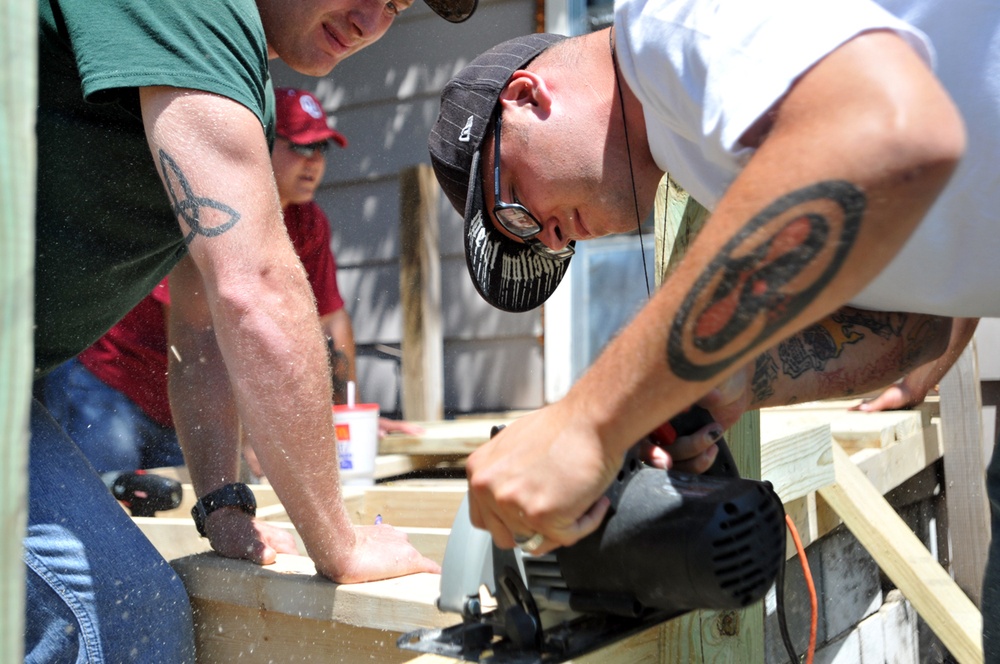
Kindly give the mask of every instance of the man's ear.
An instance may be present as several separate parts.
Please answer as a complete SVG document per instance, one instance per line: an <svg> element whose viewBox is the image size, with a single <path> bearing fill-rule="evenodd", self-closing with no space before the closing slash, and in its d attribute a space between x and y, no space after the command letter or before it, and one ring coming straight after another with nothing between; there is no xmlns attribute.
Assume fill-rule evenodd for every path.
<svg viewBox="0 0 1000 664"><path fill-rule="evenodd" d="M552 102L551 92L544 79L536 73L528 70L516 70L499 96L499 101L518 106L524 106L529 105L535 107L535 111L546 116L550 110Z"/></svg>

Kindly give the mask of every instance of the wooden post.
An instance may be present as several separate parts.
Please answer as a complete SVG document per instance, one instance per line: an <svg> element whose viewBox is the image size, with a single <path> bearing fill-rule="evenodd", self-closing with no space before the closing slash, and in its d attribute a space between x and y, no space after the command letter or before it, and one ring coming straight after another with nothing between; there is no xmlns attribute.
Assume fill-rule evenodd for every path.
<svg viewBox="0 0 1000 664"><path fill-rule="evenodd" d="M982 405L974 339L940 382L940 413L945 473L949 535L951 539L951 570L955 580L976 606L980 606L982 585L990 538L989 505L985 490L985 474L986 464L982 426Z"/></svg>
<svg viewBox="0 0 1000 664"><path fill-rule="evenodd" d="M661 629L662 662L702 662L727 661L755 664L764 662L764 606L759 602L740 611L707 611L693 612L665 624ZM661 284L678 265L686 250L708 218L709 212L689 195L666 174L659 186L655 204L657 286ZM760 479L760 411L752 411L743 415L737 424L727 432L726 437L742 477Z"/></svg>
<svg viewBox="0 0 1000 664"><path fill-rule="evenodd" d="M443 418L443 338L441 320L441 301L438 208L438 186L430 165L420 164L401 172L401 226L400 233L401 255L400 288L403 312L402 359L402 413L405 420L439 420Z"/></svg>
<svg viewBox="0 0 1000 664"><path fill-rule="evenodd" d="M27 518L26 486L30 396L33 371L33 306L35 154L35 109L37 105L37 4L32 0L0 0L0 117L0 284L0 448L0 517L5 525L0 552L0 661L14 662L23 660L24 606L24 566L22 558L22 544Z"/></svg>

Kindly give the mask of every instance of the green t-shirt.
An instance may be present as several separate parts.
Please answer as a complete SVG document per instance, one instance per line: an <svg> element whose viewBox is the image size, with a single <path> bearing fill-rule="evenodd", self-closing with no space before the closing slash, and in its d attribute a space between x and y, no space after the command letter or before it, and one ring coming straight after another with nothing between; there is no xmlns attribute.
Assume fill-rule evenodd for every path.
<svg viewBox="0 0 1000 664"><path fill-rule="evenodd" d="M264 33L254 0L40 0L38 143L36 222L35 366L37 376L79 353L119 320L165 276L187 250L150 152L140 116L138 87L168 86L212 92L235 100L256 114L270 139L273 135L274 105Z"/></svg>

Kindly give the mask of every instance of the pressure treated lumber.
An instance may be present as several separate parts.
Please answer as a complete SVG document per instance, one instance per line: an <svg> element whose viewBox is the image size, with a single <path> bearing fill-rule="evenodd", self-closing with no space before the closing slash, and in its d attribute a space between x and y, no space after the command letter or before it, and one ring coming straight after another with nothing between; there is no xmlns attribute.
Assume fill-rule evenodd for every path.
<svg viewBox="0 0 1000 664"><path fill-rule="evenodd" d="M27 521L27 473L29 414L33 373L34 213L36 163L35 112L37 105L37 2L30 0L0 0L0 133L0 494L0 518L4 524L2 545L0 549L0 661L15 662L23 659L25 569L22 556L22 543Z"/></svg>
<svg viewBox="0 0 1000 664"><path fill-rule="evenodd" d="M210 551L211 547L208 540L199 536L191 519L146 517L132 517L134 521L162 556L169 561L182 557ZM443 559L450 528L419 527L399 527L407 536L410 543L423 555L440 564ZM295 540L297 549L300 555L306 555L306 550L300 536L290 522L275 522L270 525L289 531Z"/></svg>
<svg viewBox="0 0 1000 664"><path fill-rule="evenodd" d="M453 623L455 617L439 612L434 604L439 584L438 575L421 574L362 584L335 584L315 574L315 569L309 558L279 554L276 564L264 567L207 553L174 560L172 565L188 589L194 611L199 662L334 661L339 662L404 661L408 658L396 650L395 639L399 634L420 627L442 627Z"/></svg>
<svg viewBox="0 0 1000 664"><path fill-rule="evenodd" d="M902 592L954 657L962 664L980 664L983 660L981 642L982 618L975 606L928 551L887 502L882 495L853 463L840 446L833 447L837 483L820 490L822 497L839 515L880 567Z"/></svg>
<svg viewBox="0 0 1000 664"><path fill-rule="evenodd" d="M867 448L884 448L923 430L925 425L921 411L900 411L866 412L801 407L792 409L782 407L761 410L762 419L775 428L785 425L801 426L807 424L829 424L833 438L845 451L852 452Z"/></svg>
<svg viewBox="0 0 1000 664"><path fill-rule="evenodd" d="M443 350L438 207L438 187L431 166L419 163L400 174L400 294L403 313L402 358L402 403L403 417L408 420L434 420L443 418Z"/></svg>
<svg viewBox="0 0 1000 664"><path fill-rule="evenodd" d="M662 626L655 626L638 634L596 651L573 659L569 664L655 664L668 661L687 662L697 661L690 658L667 659L667 651L671 646L663 633ZM432 654L416 655L410 653L411 659L405 660L411 664L456 664L457 660Z"/></svg>
<svg viewBox="0 0 1000 664"><path fill-rule="evenodd" d="M978 607L981 601L982 585L990 539L989 503L986 494L985 477L987 461L984 445L982 422L982 402L975 341L973 339L943 378L940 385L941 430L945 453L944 461L948 507L949 533L952 543L950 567L956 581Z"/></svg>
<svg viewBox="0 0 1000 664"><path fill-rule="evenodd" d="M386 454L451 455L468 455L489 440L492 426L510 424L517 417L499 416L495 418L484 418L438 421L414 421L413 423L423 428L424 432L417 434L393 433L383 437L379 444L379 455Z"/></svg>

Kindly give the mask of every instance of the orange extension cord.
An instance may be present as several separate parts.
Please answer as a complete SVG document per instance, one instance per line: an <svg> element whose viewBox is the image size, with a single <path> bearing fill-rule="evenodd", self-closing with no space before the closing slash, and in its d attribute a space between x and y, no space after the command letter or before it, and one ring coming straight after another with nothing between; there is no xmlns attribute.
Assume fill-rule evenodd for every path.
<svg viewBox="0 0 1000 664"><path fill-rule="evenodd" d="M818 607L817 595L805 551L792 518L786 514L785 519L802 566L805 581L810 599L810 625L809 642L806 654L805 664L812 664L815 652L817 631Z"/></svg>

